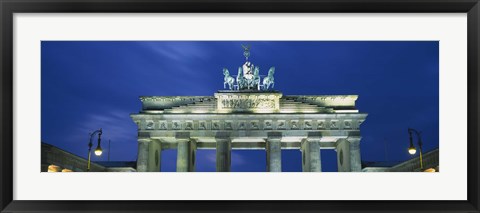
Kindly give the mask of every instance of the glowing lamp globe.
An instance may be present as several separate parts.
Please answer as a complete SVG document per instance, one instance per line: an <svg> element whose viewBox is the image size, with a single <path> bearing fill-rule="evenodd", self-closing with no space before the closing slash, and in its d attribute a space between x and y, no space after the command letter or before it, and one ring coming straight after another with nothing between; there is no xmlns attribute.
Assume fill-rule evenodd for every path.
<svg viewBox="0 0 480 213"><path fill-rule="evenodd" d="M416 148L414 147L410 147L408 150L408 152L412 155L414 155L416 152Z"/></svg>
<svg viewBox="0 0 480 213"><path fill-rule="evenodd" d="M99 147L97 147L94 152L96 154L94 155L100 156L102 153L102 149Z"/></svg>

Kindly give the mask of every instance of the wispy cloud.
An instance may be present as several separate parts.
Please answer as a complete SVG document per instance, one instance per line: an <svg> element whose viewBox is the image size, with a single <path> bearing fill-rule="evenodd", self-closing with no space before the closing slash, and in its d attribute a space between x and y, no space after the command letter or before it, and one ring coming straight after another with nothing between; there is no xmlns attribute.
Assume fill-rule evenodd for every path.
<svg viewBox="0 0 480 213"><path fill-rule="evenodd" d="M201 47L199 44L186 43L180 42L164 42L160 43L138 43L149 49L155 53L157 57L162 57L170 59L174 63L180 61L186 61L194 59L209 59L210 55L206 49Z"/></svg>
<svg viewBox="0 0 480 213"><path fill-rule="evenodd" d="M135 135L136 131L135 125L129 118L129 112L117 110L113 110L109 112L104 114L91 114L85 117L85 121L78 126L78 130L88 130L92 132L96 130L96 128L102 128L104 138L120 142L120 141L128 143L136 143L135 139Z"/></svg>

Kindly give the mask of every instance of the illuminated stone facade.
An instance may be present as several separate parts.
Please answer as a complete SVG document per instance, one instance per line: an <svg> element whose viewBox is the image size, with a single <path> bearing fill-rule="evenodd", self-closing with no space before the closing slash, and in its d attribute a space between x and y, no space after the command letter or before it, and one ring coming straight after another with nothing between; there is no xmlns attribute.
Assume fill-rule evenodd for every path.
<svg viewBox="0 0 480 213"><path fill-rule="evenodd" d="M49 144L41 142L41 172L87 172L87 160L81 157L71 153ZM105 161L103 162L91 162L91 172L135 172L135 165L132 165L132 162Z"/></svg>
<svg viewBox="0 0 480 213"><path fill-rule="evenodd" d="M217 172L230 172L231 149L259 149L267 151L267 171L276 172L281 172L281 149L300 149L302 153L302 167L304 172L321 172L321 162L320 149L333 149L337 151L337 158L338 170L342 172L361 172L360 145L360 125L365 121L367 114L359 112L355 107L356 95L313 96L285 96L277 91L239 90L217 91L213 96L155 96L141 97L142 109L139 113L130 115L138 127L138 149L137 172L160 172L161 151L167 149L177 149L177 171L195 171L195 154L197 149L216 149Z"/></svg>

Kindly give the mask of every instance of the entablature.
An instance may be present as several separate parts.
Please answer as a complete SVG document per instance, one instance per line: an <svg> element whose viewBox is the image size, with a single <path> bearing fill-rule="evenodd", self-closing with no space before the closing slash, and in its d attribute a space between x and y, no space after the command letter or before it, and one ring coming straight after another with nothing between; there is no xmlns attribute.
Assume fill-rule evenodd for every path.
<svg viewBox="0 0 480 213"><path fill-rule="evenodd" d="M216 131L223 130L231 131L282 130L357 130L366 118L367 114L306 114L302 115L296 114L208 114L132 114L131 117L137 125L139 130L177 131L182 130L194 130L201 131L212 130Z"/></svg>

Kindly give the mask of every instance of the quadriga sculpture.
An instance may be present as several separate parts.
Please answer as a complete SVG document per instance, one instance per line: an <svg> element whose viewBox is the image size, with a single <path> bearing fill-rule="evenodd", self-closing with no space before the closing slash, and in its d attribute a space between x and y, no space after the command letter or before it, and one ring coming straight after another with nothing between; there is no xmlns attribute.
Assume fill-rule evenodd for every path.
<svg viewBox="0 0 480 213"><path fill-rule="evenodd" d="M272 87L271 88L275 87L274 86L274 76L273 76L275 72L275 67L272 67L269 69L268 76L263 79L263 88L264 90L268 90L271 84Z"/></svg>
<svg viewBox="0 0 480 213"><path fill-rule="evenodd" d="M243 71L242 67L239 67L238 69L237 82L238 90L243 90L241 89L245 88L245 83L246 83L243 75Z"/></svg>
<svg viewBox="0 0 480 213"><path fill-rule="evenodd" d="M260 83L261 85L259 73L259 68L257 65L254 69L254 74L253 83L256 88L257 86L257 90L260 90Z"/></svg>
<svg viewBox="0 0 480 213"><path fill-rule="evenodd" d="M231 76L230 75L228 69L224 68L223 69L223 73L225 77L224 78L224 89L228 83L228 85L230 90L234 89L233 88L233 86L235 79Z"/></svg>

